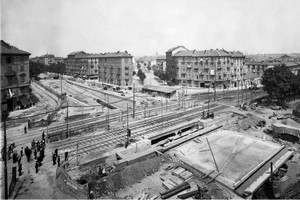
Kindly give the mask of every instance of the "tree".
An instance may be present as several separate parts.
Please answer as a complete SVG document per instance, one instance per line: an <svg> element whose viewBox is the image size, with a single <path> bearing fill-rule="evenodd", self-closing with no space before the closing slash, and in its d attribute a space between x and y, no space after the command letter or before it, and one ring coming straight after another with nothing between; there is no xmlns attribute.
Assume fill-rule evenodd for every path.
<svg viewBox="0 0 300 200"><path fill-rule="evenodd" d="M133 77L136 73L136 71L133 71Z"/></svg>
<svg viewBox="0 0 300 200"><path fill-rule="evenodd" d="M285 107L286 105L285 101L289 98L288 97L296 95L299 90L300 84L299 86L299 81L297 81L297 77L287 68L286 69L285 65L280 65L282 66L276 66L272 68L270 68L264 71L263 80L262 78L262 83L264 86L263 90L264 89L268 94L268 99L271 100L275 98L277 98L279 104Z"/></svg>
<svg viewBox="0 0 300 200"><path fill-rule="evenodd" d="M144 80L146 77L145 73L141 71L143 70L139 69L137 75L140 79L142 83L143 84L144 84Z"/></svg>
<svg viewBox="0 0 300 200"><path fill-rule="evenodd" d="M45 65L41 63L38 63L32 62L30 60L29 65L29 69L30 69L29 71L30 77L37 77L37 76L45 71Z"/></svg>

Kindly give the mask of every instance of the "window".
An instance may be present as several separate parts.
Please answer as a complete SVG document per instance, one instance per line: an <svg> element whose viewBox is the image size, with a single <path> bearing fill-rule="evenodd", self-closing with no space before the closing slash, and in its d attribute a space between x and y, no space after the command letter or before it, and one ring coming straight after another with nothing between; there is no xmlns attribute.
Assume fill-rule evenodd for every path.
<svg viewBox="0 0 300 200"><path fill-rule="evenodd" d="M24 71L24 66L20 66L20 71Z"/></svg>
<svg viewBox="0 0 300 200"><path fill-rule="evenodd" d="M181 78L185 78L185 74L181 74Z"/></svg>
<svg viewBox="0 0 300 200"><path fill-rule="evenodd" d="M13 58L11 57L6 57L6 64L12 64L12 62Z"/></svg>
<svg viewBox="0 0 300 200"><path fill-rule="evenodd" d="M12 73L12 66L7 66L7 73Z"/></svg>

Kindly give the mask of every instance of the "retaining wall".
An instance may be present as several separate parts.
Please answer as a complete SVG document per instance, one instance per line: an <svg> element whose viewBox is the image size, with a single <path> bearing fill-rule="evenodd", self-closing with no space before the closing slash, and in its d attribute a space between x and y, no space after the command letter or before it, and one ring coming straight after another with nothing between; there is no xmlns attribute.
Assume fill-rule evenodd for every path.
<svg viewBox="0 0 300 200"><path fill-rule="evenodd" d="M66 170L68 167L69 163L67 162L63 162L60 167L57 167L56 174L56 184L62 191L66 192L72 196L78 199L88 199L88 188L87 184L83 185L82 185L71 179Z"/></svg>

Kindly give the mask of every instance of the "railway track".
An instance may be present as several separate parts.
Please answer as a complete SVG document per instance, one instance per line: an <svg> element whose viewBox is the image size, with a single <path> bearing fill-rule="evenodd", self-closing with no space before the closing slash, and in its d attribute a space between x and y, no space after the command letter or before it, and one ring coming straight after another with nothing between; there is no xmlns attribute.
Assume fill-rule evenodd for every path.
<svg viewBox="0 0 300 200"><path fill-rule="evenodd" d="M74 130L90 126L97 124L100 125L97 127L105 127L106 123L106 116L99 116L101 117L94 118L90 118L69 122L68 125L70 128L70 130ZM32 140L37 138L37 136L41 136L42 131L43 131L47 132L47 127L36 130L31 131L25 135L15 138L10 138L17 144L22 145L31 142ZM137 109L135 113L136 117L140 117L141 116L146 112L154 113L155 112L161 112L161 106L159 105L154 105L149 107L145 110L144 108ZM48 134L59 134L63 131L66 131L67 127L67 124L61 124L63 125L59 125L51 126L48 128ZM164 111L164 112L169 111L175 108L177 108L178 104L177 102L170 102L167 106L165 105L162 107ZM116 114L111 114L109 118L110 118L109 122L111 123L115 122L119 120L119 113L114 113ZM132 111L129 112L132 112L128 115L129 119L133 117ZM123 111L123 117L127 117L124 113Z"/></svg>
<svg viewBox="0 0 300 200"><path fill-rule="evenodd" d="M100 150L104 150L110 147L119 143L124 143L126 136L126 129L115 129L110 132L102 133L104 134L89 137L89 138L78 140L61 145L61 144L56 147L61 151L69 151L70 156L73 156L77 154L77 144L78 146L78 155L89 153L95 149ZM132 136L133 138L147 134L151 132L155 132L186 122L199 117L199 113L206 107L198 107L181 112L168 115L163 118L163 126L161 122L162 118L160 116L155 118L151 119L140 121L130 124L130 128L132 132ZM228 106L213 104L211 107L211 111L216 112L223 109L227 108Z"/></svg>

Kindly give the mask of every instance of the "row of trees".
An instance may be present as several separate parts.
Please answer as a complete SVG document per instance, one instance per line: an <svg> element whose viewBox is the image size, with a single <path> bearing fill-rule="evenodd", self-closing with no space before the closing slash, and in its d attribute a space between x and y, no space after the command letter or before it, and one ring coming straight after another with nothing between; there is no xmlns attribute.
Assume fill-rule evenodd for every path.
<svg viewBox="0 0 300 200"><path fill-rule="evenodd" d="M277 100L280 105L284 107L286 106L286 101L298 98L300 97L300 69L297 74L298 75L293 74L285 65L280 65L282 66L277 66L272 68L266 69L263 76L262 83L264 86L263 90L264 89L268 94L268 98L270 101L273 100Z"/></svg>
<svg viewBox="0 0 300 200"><path fill-rule="evenodd" d="M30 77L36 77L41 73L49 72L61 74L65 74L66 72L66 65L63 63L54 64L47 66L41 63L30 62L29 64L30 70Z"/></svg>

